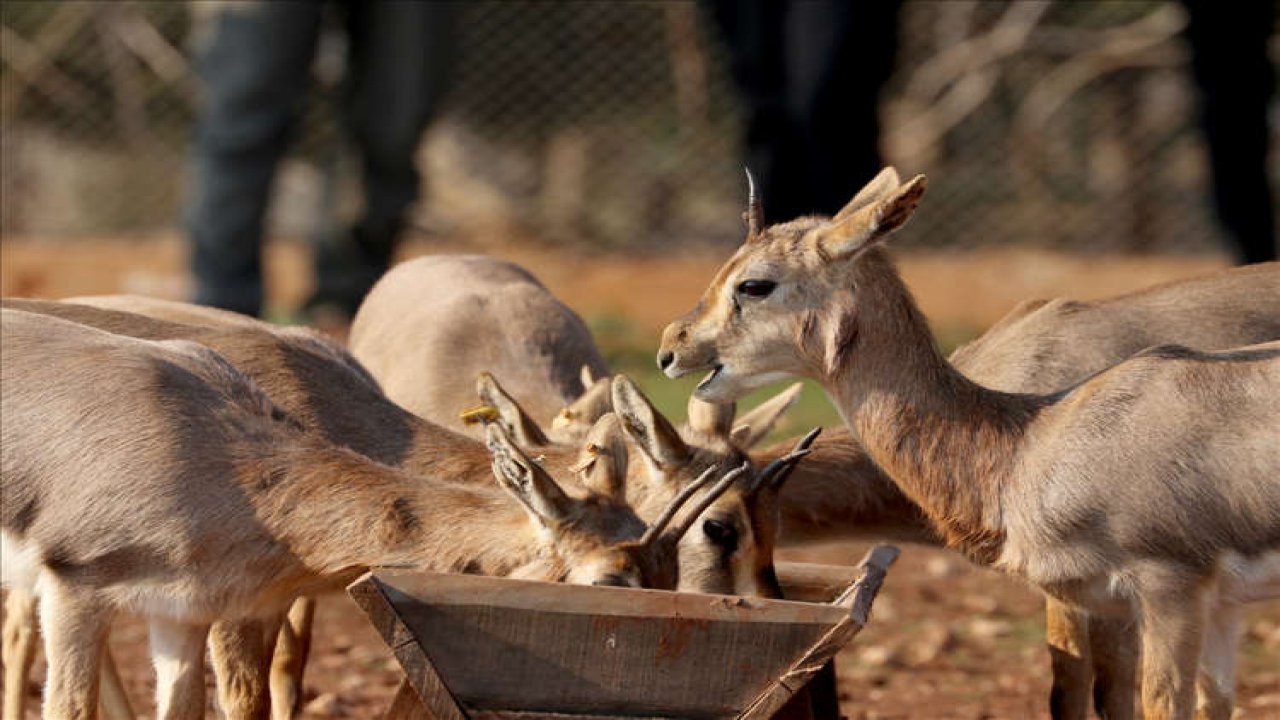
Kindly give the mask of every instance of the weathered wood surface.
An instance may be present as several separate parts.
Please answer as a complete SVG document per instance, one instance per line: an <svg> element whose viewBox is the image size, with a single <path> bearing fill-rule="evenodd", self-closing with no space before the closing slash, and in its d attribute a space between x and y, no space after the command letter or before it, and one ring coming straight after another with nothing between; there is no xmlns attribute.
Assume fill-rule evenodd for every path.
<svg viewBox="0 0 1280 720"><path fill-rule="evenodd" d="M776 682L762 693L739 717L743 720L763 720L773 717L797 691L806 686L824 667L866 624L872 604L885 578L889 568L900 553L895 546L879 545L868 552L858 567L858 579L830 606L847 608L847 614L785 672L779 675Z"/></svg>
<svg viewBox="0 0 1280 720"><path fill-rule="evenodd" d="M859 569L854 566L779 561L775 565L775 572L787 600L815 603L829 603L848 588L855 579Z"/></svg>
<svg viewBox="0 0 1280 720"><path fill-rule="evenodd" d="M850 578L851 568L803 565L779 569L807 597L840 595L839 603L825 604L613 588L594 588L492 578L380 570L368 574L348 588L399 658L416 693L397 695L397 717L416 717L408 709L415 694L425 706L418 717L461 718L643 717L690 718L774 717L866 623L866 612L895 553L876 549L859 569L859 581L837 594L838 577Z"/></svg>
<svg viewBox="0 0 1280 720"><path fill-rule="evenodd" d="M348 586L348 593L364 611L399 661L411 688L409 693L405 693L406 687L403 683L387 717L412 718L413 695L417 696L420 707L429 712L426 716L438 720L466 720L467 716L459 705L428 656L424 654L419 642L401 620L397 609L393 607L378 582L369 582L370 573Z"/></svg>

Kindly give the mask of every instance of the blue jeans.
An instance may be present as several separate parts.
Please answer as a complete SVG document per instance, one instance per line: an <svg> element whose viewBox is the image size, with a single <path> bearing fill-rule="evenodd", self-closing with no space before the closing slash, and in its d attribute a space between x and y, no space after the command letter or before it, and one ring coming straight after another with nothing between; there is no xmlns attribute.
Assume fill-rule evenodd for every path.
<svg viewBox="0 0 1280 720"><path fill-rule="evenodd" d="M276 168L287 146L310 83L310 70L326 4L314 2L271 1L218 12L196 56L196 69L202 81L202 104L194 138L194 182L184 223L192 246L191 265L196 284L194 301L252 315L261 314L264 293L261 262L264 217ZM322 228L314 240L316 289L308 305L332 304L352 314L368 289L387 268L408 207L419 195L419 178L413 159L420 136L442 96L450 49L453 7L438 2L338 2L348 36L348 67L340 110L341 124L359 152L365 201L363 215L353 228L337 232Z"/></svg>

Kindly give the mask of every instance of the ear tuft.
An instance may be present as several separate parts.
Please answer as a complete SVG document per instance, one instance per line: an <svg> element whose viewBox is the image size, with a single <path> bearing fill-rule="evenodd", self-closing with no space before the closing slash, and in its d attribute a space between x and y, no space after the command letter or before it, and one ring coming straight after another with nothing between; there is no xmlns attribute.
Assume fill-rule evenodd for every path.
<svg viewBox="0 0 1280 720"><path fill-rule="evenodd" d="M590 365L584 363L580 369L580 380L584 392L596 383L596 379Z"/></svg>
<svg viewBox="0 0 1280 720"><path fill-rule="evenodd" d="M797 401L803 389L803 384L798 382L740 416L733 428L731 438L739 448L748 449L762 441L773 429L781 418Z"/></svg>
<svg viewBox="0 0 1280 720"><path fill-rule="evenodd" d="M859 210L882 199L900 186L901 182L896 169L891 166L886 166L869 182L832 218L833 222L838 222L850 216Z"/></svg>
<svg viewBox="0 0 1280 720"><path fill-rule="evenodd" d="M923 175L917 175L890 195L887 199L879 203L874 233L878 237L886 235L902 227L910 219L920 202L927 188L927 178Z"/></svg>
<svg viewBox="0 0 1280 720"><path fill-rule="evenodd" d="M494 377L489 372L483 372L478 375L476 382L476 393L484 404L496 410L499 422L504 428L517 442L526 447L541 447L550 443L536 422L527 414L516 400L505 391Z"/></svg>
<svg viewBox="0 0 1280 720"><path fill-rule="evenodd" d="M492 468L498 484L524 506L531 516L545 526L550 527L569 520L574 512L575 503L547 473L543 468L525 455L514 443L500 424L491 424L486 427L486 444L492 456Z"/></svg>
<svg viewBox="0 0 1280 720"><path fill-rule="evenodd" d="M810 237L819 253L825 257L836 259L849 259L857 256L870 247L883 241L893 232L907 223L919 203L928 184L924 175L918 175L905 184L889 192L879 200L865 205L850 214L812 231Z"/></svg>
<svg viewBox="0 0 1280 720"><path fill-rule="evenodd" d="M611 412L601 417L589 430L578 460L573 469L580 474L583 485L605 496L622 501L625 497L625 485L628 462L628 452L617 415Z"/></svg>
<svg viewBox="0 0 1280 720"><path fill-rule="evenodd" d="M681 465L688 460L690 451L671 424L650 402L629 377L620 374L613 377L611 389L613 407L624 430L651 463L658 469L666 469Z"/></svg>
<svg viewBox="0 0 1280 720"><path fill-rule="evenodd" d="M736 403L712 403L701 400L691 395L687 405L688 425L693 431L717 437L728 437L733 424L736 408Z"/></svg>

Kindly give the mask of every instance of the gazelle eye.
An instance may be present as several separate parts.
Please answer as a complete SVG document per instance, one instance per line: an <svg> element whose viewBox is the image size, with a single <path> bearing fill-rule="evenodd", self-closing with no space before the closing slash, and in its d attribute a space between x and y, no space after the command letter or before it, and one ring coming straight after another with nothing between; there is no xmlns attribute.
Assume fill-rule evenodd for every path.
<svg viewBox="0 0 1280 720"><path fill-rule="evenodd" d="M719 520L708 519L703 522L703 532L711 543L719 547L731 550L737 547L737 530L730 524Z"/></svg>
<svg viewBox="0 0 1280 720"><path fill-rule="evenodd" d="M743 280L737 287L737 293L754 298L763 298L769 295L776 287L778 283L768 280Z"/></svg>

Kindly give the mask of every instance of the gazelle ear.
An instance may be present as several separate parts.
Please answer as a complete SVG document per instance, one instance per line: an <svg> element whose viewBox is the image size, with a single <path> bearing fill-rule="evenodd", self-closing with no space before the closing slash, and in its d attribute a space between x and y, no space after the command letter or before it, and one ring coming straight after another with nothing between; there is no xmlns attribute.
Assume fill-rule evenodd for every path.
<svg viewBox="0 0 1280 720"><path fill-rule="evenodd" d="M833 222L838 222L850 216L860 209L883 198L889 193L899 187L901 183L897 170L891 166L886 166L866 185L832 218Z"/></svg>
<svg viewBox="0 0 1280 720"><path fill-rule="evenodd" d="M478 376L476 383L476 391L482 402L496 409L499 415L499 421L513 438L524 447L542 447L550 443L535 421L530 418L515 399L508 394L491 374L484 372Z"/></svg>
<svg viewBox="0 0 1280 720"><path fill-rule="evenodd" d="M596 492L620 501L625 499L625 484L628 460L628 452L621 425L615 413L606 413L589 429L574 470L579 473L583 485Z"/></svg>
<svg viewBox="0 0 1280 720"><path fill-rule="evenodd" d="M500 424L491 424L486 427L486 443L492 457L492 468L499 485L514 496L536 520L545 526L552 527L573 519L576 503L541 467L518 448Z"/></svg>
<svg viewBox="0 0 1280 720"><path fill-rule="evenodd" d="M596 383L596 379L592 370L589 364L583 364L580 370L580 381L584 390L591 388Z"/></svg>
<svg viewBox="0 0 1280 720"><path fill-rule="evenodd" d="M694 431L720 437L728 437L732 426L736 408L736 403L710 403L699 399L691 395L687 405L688 425Z"/></svg>
<svg viewBox="0 0 1280 720"><path fill-rule="evenodd" d="M617 415L625 432L639 448L648 461L659 471L682 465L689 459L690 451L670 422L656 410L631 379L624 375L615 375L612 382L612 399L614 411Z"/></svg>
<svg viewBox="0 0 1280 720"><path fill-rule="evenodd" d="M558 432L565 432L571 429L588 429L607 413L611 412L611 385L608 378L601 378L587 388L584 393L558 413L552 421L551 427ZM575 435L582 430L576 430Z"/></svg>
<svg viewBox="0 0 1280 720"><path fill-rule="evenodd" d="M810 239L821 254L834 259L845 259L854 257L875 244L887 238L889 234L903 226L911 217L925 192L927 181L924 175L917 175L905 184L889 192L882 198L865 205L846 216L811 232Z"/></svg>
<svg viewBox="0 0 1280 720"><path fill-rule="evenodd" d="M769 434L780 419L797 402L804 384L797 382L738 418L731 432L731 439L739 448L748 449L756 445Z"/></svg>

